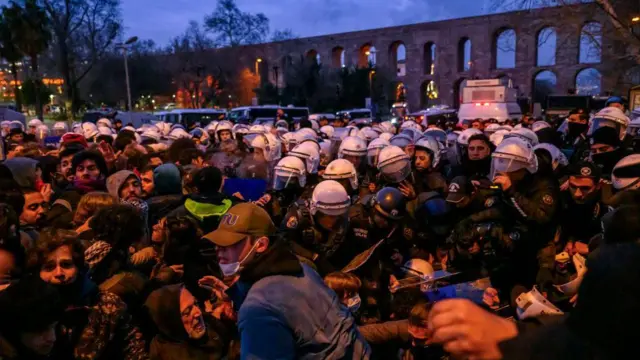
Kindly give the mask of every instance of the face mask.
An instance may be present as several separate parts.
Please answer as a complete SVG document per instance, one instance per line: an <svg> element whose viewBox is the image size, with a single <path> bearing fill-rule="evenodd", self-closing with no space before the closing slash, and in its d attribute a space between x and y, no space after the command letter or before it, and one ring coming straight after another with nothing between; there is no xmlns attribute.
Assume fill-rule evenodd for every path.
<svg viewBox="0 0 640 360"><path fill-rule="evenodd" d="M357 294L351 298L347 300L347 304L346 305L352 314L358 311L360 307L361 303L361 299L359 295L360 294Z"/></svg>
<svg viewBox="0 0 640 360"><path fill-rule="evenodd" d="M585 124L569 122L568 125L568 134L572 137L576 137L578 136L587 130L589 124Z"/></svg>
<svg viewBox="0 0 640 360"><path fill-rule="evenodd" d="M241 260L237 262L226 264L219 264L219 265L224 276L227 277L232 276L239 272L242 268L243 264L246 260L252 253L255 249L258 243L257 241L252 247L245 257Z"/></svg>

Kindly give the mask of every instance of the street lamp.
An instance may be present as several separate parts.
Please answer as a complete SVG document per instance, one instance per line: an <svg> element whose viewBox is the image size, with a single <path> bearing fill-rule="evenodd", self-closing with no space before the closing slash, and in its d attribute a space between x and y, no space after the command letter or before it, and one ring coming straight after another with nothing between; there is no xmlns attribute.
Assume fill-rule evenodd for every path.
<svg viewBox="0 0 640 360"><path fill-rule="evenodd" d="M116 48L123 50L124 65L125 69L125 73L127 92L128 107L129 111L132 111L132 105L130 85L127 56L127 51L130 45L134 44L138 40L138 36L133 36L128 39L123 43L116 44Z"/></svg>
<svg viewBox="0 0 640 360"><path fill-rule="evenodd" d="M635 16L637 17L634 17L630 20L633 22L640 22L640 16Z"/></svg>

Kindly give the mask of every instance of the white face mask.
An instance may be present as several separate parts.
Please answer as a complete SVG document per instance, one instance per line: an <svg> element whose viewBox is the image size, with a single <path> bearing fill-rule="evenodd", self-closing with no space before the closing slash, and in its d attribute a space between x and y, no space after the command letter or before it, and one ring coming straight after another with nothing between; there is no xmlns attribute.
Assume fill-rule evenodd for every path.
<svg viewBox="0 0 640 360"><path fill-rule="evenodd" d="M361 303L361 299L359 295L359 294L356 293L353 297L348 299L346 305L352 314L358 311L360 307Z"/></svg>
<svg viewBox="0 0 640 360"><path fill-rule="evenodd" d="M219 264L219 265L224 276L226 277L234 275L239 272L242 268L243 264L246 260L252 253L255 249L258 243L257 240L256 242L252 247L245 257L241 260L237 262L226 264Z"/></svg>

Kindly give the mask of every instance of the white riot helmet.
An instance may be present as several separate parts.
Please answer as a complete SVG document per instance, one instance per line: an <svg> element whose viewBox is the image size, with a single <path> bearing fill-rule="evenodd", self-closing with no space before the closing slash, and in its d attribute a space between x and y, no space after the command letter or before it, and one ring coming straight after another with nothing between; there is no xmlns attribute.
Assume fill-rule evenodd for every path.
<svg viewBox="0 0 640 360"><path fill-rule="evenodd" d="M320 160L320 156L319 152L318 147L310 142L305 142L305 143L298 145L291 150L287 155L295 156L299 158L304 161L306 165L306 169L308 174L313 174L317 173Z"/></svg>
<svg viewBox="0 0 640 360"><path fill-rule="evenodd" d="M412 137L409 134L401 133L400 134L393 136L389 141L391 145L396 146L402 149L403 149L410 145L413 145L414 141Z"/></svg>
<svg viewBox="0 0 640 360"><path fill-rule="evenodd" d="M191 138L191 136L182 128L175 128L169 133L168 138L172 140L176 140L182 138Z"/></svg>
<svg viewBox="0 0 640 360"><path fill-rule="evenodd" d="M497 131L498 131L499 127L501 127L497 124L493 124L493 123L487 125L484 130L485 135L486 135L489 137Z"/></svg>
<svg viewBox="0 0 640 360"><path fill-rule="evenodd" d="M304 140L308 139L312 139L317 141L318 137L318 135L316 131L312 129L308 128L303 128L295 132L296 136L297 139Z"/></svg>
<svg viewBox="0 0 640 360"><path fill-rule="evenodd" d="M432 168L436 168L438 166L441 156L441 152L443 149L443 147L438 141L431 137L426 136L418 140L415 145L416 150L423 149L431 152Z"/></svg>
<svg viewBox="0 0 640 360"><path fill-rule="evenodd" d="M447 138L447 134L444 130L437 128L430 128L426 130L425 130L423 134L423 136L433 137L435 139L439 142L444 146L446 144Z"/></svg>
<svg viewBox="0 0 640 360"><path fill-rule="evenodd" d="M513 130L517 130L523 128L523 127L521 123L516 124L513 128Z"/></svg>
<svg viewBox="0 0 640 360"><path fill-rule="evenodd" d="M113 127L111 122L109 119L105 118L100 118L96 123L97 126L104 126L108 128L112 128Z"/></svg>
<svg viewBox="0 0 640 360"><path fill-rule="evenodd" d="M515 129L508 134L504 136L506 140L506 138L518 137L519 138L530 143L532 145L530 146L535 146L539 144L539 141L538 137L535 133L535 132L529 129L525 128L520 128L516 129L514 128Z"/></svg>
<svg viewBox="0 0 640 360"><path fill-rule="evenodd" d="M498 130L490 136L490 140L496 147L501 144L501 143L503 140L505 135L509 133L509 131L507 130L502 129Z"/></svg>
<svg viewBox="0 0 640 360"><path fill-rule="evenodd" d="M325 135L323 136L328 139L332 139L331 138L334 132L334 130L333 126L327 125L324 126L320 128L320 130L321 133Z"/></svg>
<svg viewBox="0 0 640 360"><path fill-rule="evenodd" d="M280 136L282 143L285 144L286 150L289 151L293 149L296 145L296 141L295 134L291 132L286 132Z"/></svg>
<svg viewBox="0 0 640 360"><path fill-rule="evenodd" d="M404 277L398 281L392 289L394 292L400 289L412 287L419 287L422 292L426 292L430 289L434 279L434 270L431 264L426 260L414 258L407 261L402 267Z"/></svg>
<svg viewBox="0 0 640 360"><path fill-rule="evenodd" d="M513 127L509 125L505 124L499 126L498 130L508 130L506 131L511 132L513 129Z"/></svg>
<svg viewBox="0 0 640 360"><path fill-rule="evenodd" d="M56 122L53 127L53 131L56 136L61 136L69 131L66 123L61 121L58 122Z"/></svg>
<svg viewBox="0 0 640 360"><path fill-rule="evenodd" d="M389 141L379 138L374 140L368 145L367 150L367 161L368 165L375 168L377 166L380 153L382 149L390 145Z"/></svg>
<svg viewBox="0 0 640 360"><path fill-rule="evenodd" d="M551 144L547 143L542 143L533 147L534 151L541 149L548 151L551 156L552 162L552 169L555 170L560 166L565 167L570 163L567 158L562 151L555 146Z"/></svg>
<svg viewBox="0 0 640 360"><path fill-rule="evenodd" d="M375 131L370 127L363 127L358 133L358 137L359 137L366 141L367 143L373 141L371 140L377 139L380 135L381 134L376 131Z"/></svg>
<svg viewBox="0 0 640 360"><path fill-rule="evenodd" d="M279 120L275 122L275 126L278 127L282 127L288 129L289 129L289 123L285 120Z"/></svg>
<svg viewBox="0 0 640 360"><path fill-rule="evenodd" d="M382 140L390 141L393 137L394 135L391 133L385 132L381 134L380 133L379 139L384 139Z"/></svg>
<svg viewBox="0 0 640 360"><path fill-rule="evenodd" d="M598 112L590 121L590 125L586 136L591 136L598 128L605 127L611 127L619 131L620 140L623 140L625 136L628 125L629 127L630 119L624 113L622 110L616 107L606 107Z"/></svg>
<svg viewBox="0 0 640 360"><path fill-rule="evenodd" d="M531 129L533 132L537 132L543 129L550 128L551 128L551 126L548 122L544 121L537 121L532 124Z"/></svg>
<svg viewBox="0 0 640 360"><path fill-rule="evenodd" d="M640 154L632 154L621 159L614 167L612 173L612 182L615 189L620 191L625 190L635 190L640 188Z"/></svg>
<svg viewBox="0 0 640 360"><path fill-rule="evenodd" d="M47 125L43 124L37 126L35 132L36 138L40 140L44 140L49 134L49 129Z"/></svg>
<svg viewBox="0 0 640 360"><path fill-rule="evenodd" d="M364 158L367 154L367 145L365 141L359 137L355 136L349 136L344 139L341 144L339 148L338 154L338 158L343 159L345 156L358 157Z"/></svg>
<svg viewBox="0 0 640 360"><path fill-rule="evenodd" d="M171 126L169 123L163 122L159 122L155 124L156 126L160 131L163 136L168 136L171 130Z"/></svg>
<svg viewBox="0 0 640 360"><path fill-rule="evenodd" d="M326 140L319 143L320 149L320 166L326 167L331 160L332 158L332 144L330 140Z"/></svg>
<svg viewBox="0 0 640 360"><path fill-rule="evenodd" d="M333 216L340 216L346 214L351 204L351 200L343 186L339 183L333 180L324 180L315 186L310 203L310 214L315 215L319 212L326 215Z"/></svg>
<svg viewBox="0 0 640 360"><path fill-rule="evenodd" d="M257 149L262 149L264 158L267 162L274 161L279 159L281 155L281 148L279 140L271 134L258 134L253 138L249 144L252 148Z"/></svg>
<svg viewBox="0 0 640 360"><path fill-rule="evenodd" d="M83 136L88 140L98 135L98 130L96 125L92 123L88 122L84 122L81 127Z"/></svg>
<svg viewBox="0 0 640 360"><path fill-rule="evenodd" d="M517 307L516 311L519 319L522 320L529 318L534 318L544 314L545 315L561 315L564 313L549 301L539 292L535 286L534 286L532 290L528 292L519 295L516 300Z"/></svg>
<svg viewBox="0 0 640 360"><path fill-rule="evenodd" d="M377 167L384 179L392 183L399 183L405 180L411 174L411 158L398 146L391 145L382 149L379 156Z"/></svg>
<svg viewBox="0 0 640 360"><path fill-rule="evenodd" d="M264 125L256 124L258 125L252 125L249 129L248 133L246 134L263 134L267 133L267 130Z"/></svg>
<svg viewBox="0 0 640 360"><path fill-rule="evenodd" d="M466 147L469 145L469 140L472 136L482 134L482 133L483 132L478 129L472 128L468 128L470 129L466 129L460 133L456 140L457 144Z"/></svg>
<svg viewBox="0 0 640 360"><path fill-rule="evenodd" d="M111 129L107 127L103 126L98 126L97 131L98 129L98 136L101 135L105 135L112 136L113 138L113 133Z"/></svg>
<svg viewBox="0 0 640 360"><path fill-rule="evenodd" d="M356 170L354 166L351 162L344 159L336 159L328 164L322 177L325 180L335 180L339 182L342 180L348 180L352 191L356 190L358 187L358 182Z"/></svg>
<svg viewBox="0 0 640 360"><path fill-rule="evenodd" d="M248 126L244 124L234 124L232 128L232 133L235 134L248 134L249 132L249 126Z"/></svg>
<svg viewBox="0 0 640 360"><path fill-rule="evenodd" d="M531 173L535 173L538 168L538 162L532 146L528 142L516 137L504 139L492 154L492 159L490 176L490 180L494 179L498 173L511 173L523 169L527 169Z"/></svg>
<svg viewBox="0 0 640 360"><path fill-rule="evenodd" d="M220 142L220 135L222 131L228 131L232 139L234 139L235 138L232 124L226 121L221 121L216 128L215 132L217 141Z"/></svg>
<svg viewBox="0 0 640 360"><path fill-rule="evenodd" d="M447 134L447 136L445 146L448 148L452 148L456 146L457 142L457 138L459 137L460 133L460 131L454 131Z"/></svg>
<svg viewBox="0 0 640 360"><path fill-rule="evenodd" d="M400 127L401 130L407 128L411 128L417 130L421 132L422 130L421 126L414 121L410 120L407 120L402 123Z"/></svg>
<svg viewBox="0 0 640 360"><path fill-rule="evenodd" d="M315 120L309 120L312 126L311 129L315 131L318 131L320 127L317 121Z"/></svg>
<svg viewBox="0 0 640 360"><path fill-rule="evenodd" d="M406 135L412 138L412 142L414 143L423 136L422 132L414 128L410 127L402 129L401 130L399 135Z"/></svg>
<svg viewBox="0 0 640 360"><path fill-rule="evenodd" d="M378 124L377 127L386 133L395 134L396 132L396 127L389 121L385 121Z"/></svg>
<svg viewBox="0 0 640 360"><path fill-rule="evenodd" d="M299 158L292 156L286 156L280 160L274 168L273 189L276 190L283 190L293 183L297 183L300 187L304 187L306 183L306 171L304 162Z"/></svg>
<svg viewBox="0 0 640 360"><path fill-rule="evenodd" d="M36 130L35 129L39 126L43 124L43 122L42 121L36 118L34 118L28 122L28 128Z"/></svg>
<svg viewBox="0 0 640 360"><path fill-rule="evenodd" d="M79 134L82 134L82 124L79 122L73 122L72 125L72 132Z"/></svg>

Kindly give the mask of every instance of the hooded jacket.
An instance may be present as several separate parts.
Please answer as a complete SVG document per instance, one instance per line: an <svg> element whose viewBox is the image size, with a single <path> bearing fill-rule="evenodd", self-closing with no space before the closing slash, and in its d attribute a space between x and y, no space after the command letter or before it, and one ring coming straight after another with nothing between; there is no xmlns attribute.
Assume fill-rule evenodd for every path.
<svg viewBox="0 0 640 360"><path fill-rule="evenodd" d="M36 175L36 169L38 165L38 161L30 158L22 157L17 157L4 161L3 163L11 172L15 181L21 188L26 189L35 189Z"/></svg>
<svg viewBox="0 0 640 360"><path fill-rule="evenodd" d="M275 244L265 253L261 254L241 271L239 280L227 291L238 311L238 326L241 337L241 354L244 359L368 359L372 351L360 333L348 309L341 305L337 295L325 285L321 277L307 265L300 263L284 244Z"/></svg>
<svg viewBox="0 0 640 360"><path fill-rule="evenodd" d="M205 234L214 231L218 226L221 216L225 214L232 206L240 202L236 197L228 197L219 193L215 194L209 194L205 196L194 194L187 197L183 205L171 212L169 216L189 216L196 220Z"/></svg>
<svg viewBox="0 0 640 360"><path fill-rule="evenodd" d="M108 177L106 183L107 189L109 194L119 199L120 199L119 193L120 189L126 181L128 179L131 177L139 178L136 174L131 171L127 170L121 170Z"/></svg>
<svg viewBox="0 0 640 360"><path fill-rule="evenodd" d="M178 360L185 359L206 360L222 359L226 354L229 341L225 330L221 323L216 319L203 314L207 328L207 332L204 338L198 341L190 339L184 328L181 318L179 299L183 284L176 284L163 287L151 293L147 299L145 306L149 316L156 326L159 333L152 340L150 348L150 358L155 359Z"/></svg>
<svg viewBox="0 0 640 360"><path fill-rule="evenodd" d="M157 223L160 219L164 217L172 211L184 204L184 197L182 193L182 187L180 171L176 165L169 163L158 167L153 171L154 185L154 196L148 199L147 203L149 207L149 224L152 225Z"/></svg>

